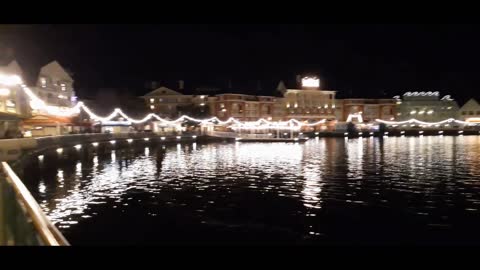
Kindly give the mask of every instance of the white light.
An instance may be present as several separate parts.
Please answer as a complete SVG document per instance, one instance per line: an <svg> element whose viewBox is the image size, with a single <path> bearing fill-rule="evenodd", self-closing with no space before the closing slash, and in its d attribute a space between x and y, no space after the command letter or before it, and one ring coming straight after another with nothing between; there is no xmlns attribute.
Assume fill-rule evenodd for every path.
<svg viewBox="0 0 480 270"><path fill-rule="evenodd" d="M289 133L285 133L282 135L287 135Z"/></svg>
<svg viewBox="0 0 480 270"><path fill-rule="evenodd" d="M386 135L387 135L390 133L388 132L383 133Z"/></svg>
<svg viewBox="0 0 480 270"><path fill-rule="evenodd" d="M303 135L302 131L301 133L300 131L299 135Z"/></svg>
<svg viewBox="0 0 480 270"><path fill-rule="evenodd" d="M200 103L200 106L205 106L205 103Z"/></svg>
<svg viewBox="0 0 480 270"><path fill-rule="evenodd" d="M428 116L429 115L433 114L434 111L432 110L428 110L430 111L427 111Z"/></svg>
<svg viewBox="0 0 480 270"><path fill-rule="evenodd" d="M240 138L235 138L236 141L240 141L242 139Z"/></svg>
<svg viewBox="0 0 480 270"><path fill-rule="evenodd" d="M423 134L423 131L419 131L419 134Z"/></svg>
<svg viewBox="0 0 480 270"><path fill-rule="evenodd" d="M420 114L420 115L425 113L425 111L419 111L418 114Z"/></svg>
<svg viewBox="0 0 480 270"><path fill-rule="evenodd" d="M149 138L144 138L144 141L149 141Z"/></svg>
<svg viewBox="0 0 480 270"><path fill-rule="evenodd" d="M111 140L110 142L112 145L116 143L116 141L115 140Z"/></svg>
<svg viewBox="0 0 480 270"><path fill-rule="evenodd" d="M152 98L150 98L150 103L154 103L154 99Z"/></svg>
<svg viewBox="0 0 480 270"><path fill-rule="evenodd" d="M315 135L319 135L319 132L315 132Z"/></svg>
<svg viewBox="0 0 480 270"><path fill-rule="evenodd" d="M370 132L369 135L374 135L374 133L372 132Z"/></svg>
<svg viewBox="0 0 480 270"><path fill-rule="evenodd" d="M363 132L362 132L357 133L361 136L362 134L363 136Z"/></svg>
<svg viewBox="0 0 480 270"><path fill-rule="evenodd" d="M162 137L159 139L164 140L166 139L166 137Z"/></svg>
<svg viewBox="0 0 480 270"><path fill-rule="evenodd" d="M74 148L78 150L82 148L82 145L78 144L73 147L76 147Z"/></svg>
<svg viewBox="0 0 480 270"><path fill-rule="evenodd" d="M220 111L224 112L228 111L224 108Z"/></svg>
<svg viewBox="0 0 480 270"><path fill-rule="evenodd" d="M192 138L195 139L198 137L195 135L193 135Z"/></svg>
<svg viewBox="0 0 480 270"><path fill-rule="evenodd" d="M10 90L6 88L0 88L0 96L6 96L10 95Z"/></svg>
<svg viewBox="0 0 480 270"><path fill-rule="evenodd" d="M463 131L458 131L459 134L463 134Z"/></svg>
<svg viewBox="0 0 480 270"><path fill-rule="evenodd" d="M320 82L318 78L313 78L306 77L302 78L302 86L305 87L317 87L317 89L320 85Z"/></svg>
<svg viewBox="0 0 480 270"><path fill-rule="evenodd" d="M409 113L412 115L418 113L414 110Z"/></svg>
<svg viewBox="0 0 480 270"><path fill-rule="evenodd" d="M132 143L133 141L133 139L129 138L131 139L127 139L127 141L128 143Z"/></svg>
<svg viewBox="0 0 480 270"><path fill-rule="evenodd" d="M274 135L272 133L268 133L269 137L270 136Z"/></svg>
<svg viewBox="0 0 480 270"><path fill-rule="evenodd" d="M348 132L346 132L345 131L344 136L348 136Z"/></svg>
<svg viewBox="0 0 480 270"><path fill-rule="evenodd" d="M150 109L153 109L151 110L155 109L155 106L154 105L150 105Z"/></svg>
<svg viewBox="0 0 480 270"><path fill-rule="evenodd" d="M39 155L38 157L39 161L43 161L44 159L44 155Z"/></svg>
<svg viewBox="0 0 480 270"><path fill-rule="evenodd" d="M60 154L61 153L63 153L63 148L58 148L57 147L56 152Z"/></svg>
<svg viewBox="0 0 480 270"><path fill-rule="evenodd" d="M178 140L181 139L181 136L176 136L177 141Z"/></svg>
<svg viewBox="0 0 480 270"><path fill-rule="evenodd" d="M21 78L17 75L10 75L0 74L0 84L6 85L8 86L12 86L22 84L22 82Z"/></svg>
<svg viewBox="0 0 480 270"><path fill-rule="evenodd" d="M443 131L439 131L438 134L443 134Z"/></svg>
<svg viewBox="0 0 480 270"><path fill-rule="evenodd" d="M401 134L404 134L405 132L406 131L401 131Z"/></svg>
<svg viewBox="0 0 480 270"><path fill-rule="evenodd" d="M91 144L95 147L96 147L100 144L97 142L95 142Z"/></svg>
<svg viewBox="0 0 480 270"><path fill-rule="evenodd" d="M294 141L298 141L300 139L298 138L294 138Z"/></svg>

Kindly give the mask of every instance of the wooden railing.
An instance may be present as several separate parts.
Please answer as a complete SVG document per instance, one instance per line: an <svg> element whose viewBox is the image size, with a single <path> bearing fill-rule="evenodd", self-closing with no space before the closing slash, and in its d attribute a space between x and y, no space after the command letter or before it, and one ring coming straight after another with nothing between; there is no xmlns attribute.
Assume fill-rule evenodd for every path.
<svg viewBox="0 0 480 270"><path fill-rule="evenodd" d="M56 246L69 246L68 242L58 230L50 221L43 212L38 204L20 179L6 162L2 162L1 166L0 185L0 245L19 245L26 246L35 245Z"/></svg>

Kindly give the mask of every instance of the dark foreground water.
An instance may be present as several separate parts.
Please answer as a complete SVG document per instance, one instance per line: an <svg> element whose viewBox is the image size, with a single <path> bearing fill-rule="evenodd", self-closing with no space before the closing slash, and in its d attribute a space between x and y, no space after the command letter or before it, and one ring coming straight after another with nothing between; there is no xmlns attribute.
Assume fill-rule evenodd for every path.
<svg viewBox="0 0 480 270"><path fill-rule="evenodd" d="M332 138L311 140L304 144L284 143L219 143L205 144L189 143L166 146L162 153L162 146L139 146L87 157L65 159L54 162L43 161L39 168L32 164L25 168L25 182L45 211L73 245L86 244L153 244L176 243L279 243L320 244L435 243L480 244L480 136L448 137L374 138L354 139Z"/></svg>

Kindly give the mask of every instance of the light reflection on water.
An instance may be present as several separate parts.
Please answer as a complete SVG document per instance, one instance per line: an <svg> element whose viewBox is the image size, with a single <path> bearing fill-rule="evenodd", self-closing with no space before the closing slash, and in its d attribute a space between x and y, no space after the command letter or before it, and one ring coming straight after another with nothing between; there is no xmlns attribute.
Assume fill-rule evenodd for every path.
<svg viewBox="0 0 480 270"><path fill-rule="evenodd" d="M151 146L139 149L118 149L102 156L83 157L70 165L48 166L42 162L39 173L25 176L30 189L46 213L73 242L104 241L108 243L110 238L102 239L114 222L119 243L124 236L131 241L153 241L183 236L193 237L188 231L206 230L209 239L241 236L270 239L286 239L294 241L397 241L401 240L424 241L445 237L444 241L459 239L459 231L472 233L468 229L480 224L480 136L436 137L419 137L360 138L356 139L333 138L310 140L304 144L286 143L177 144L170 146ZM142 240L119 230L128 225L149 231L150 238ZM470 241L480 240L480 232L469 236ZM93 228L100 230L103 234L84 234ZM424 235L426 231L435 235L430 238ZM87 220L95 221L92 226Z"/></svg>

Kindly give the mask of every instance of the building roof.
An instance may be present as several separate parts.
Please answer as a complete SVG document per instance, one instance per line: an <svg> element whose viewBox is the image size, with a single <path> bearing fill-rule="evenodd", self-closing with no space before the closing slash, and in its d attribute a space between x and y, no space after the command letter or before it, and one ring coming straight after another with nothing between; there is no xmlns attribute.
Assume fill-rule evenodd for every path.
<svg viewBox="0 0 480 270"><path fill-rule="evenodd" d="M144 95L144 97L162 96L167 95L185 95L181 93L173 90L169 88L163 86L161 87L156 89Z"/></svg>
<svg viewBox="0 0 480 270"><path fill-rule="evenodd" d="M480 104L473 98L472 98L466 102L460 109L461 110L478 110L476 109L480 108Z"/></svg>
<svg viewBox="0 0 480 270"><path fill-rule="evenodd" d="M57 78L68 81L73 81L73 79L67 71L56 61L53 61L48 64L44 66L40 69L40 75L44 75Z"/></svg>

